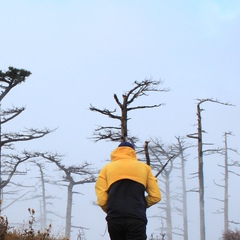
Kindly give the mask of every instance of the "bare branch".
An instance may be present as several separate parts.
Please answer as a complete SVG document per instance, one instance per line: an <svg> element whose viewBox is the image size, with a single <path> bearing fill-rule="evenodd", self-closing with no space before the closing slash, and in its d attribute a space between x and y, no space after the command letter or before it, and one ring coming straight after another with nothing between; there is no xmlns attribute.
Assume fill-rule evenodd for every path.
<svg viewBox="0 0 240 240"><path fill-rule="evenodd" d="M0 123L3 124L13 119L23 112L25 109L24 107L20 108L13 107L12 109L2 110L1 109L1 114Z"/></svg>
<svg viewBox="0 0 240 240"><path fill-rule="evenodd" d="M213 100L215 99L209 98L205 98L207 99L196 99L199 101L198 104L199 105L205 102L210 102L217 103L222 105L231 106L236 106L227 102L222 102L217 99Z"/></svg>
<svg viewBox="0 0 240 240"><path fill-rule="evenodd" d="M127 92L122 95L122 103L116 94L113 95L113 97L120 110L121 113L119 114L116 113L116 109L112 111L105 108L103 109L99 109L90 105L89 111L94 111L114 119L118 120L120 123L120 128L115 127L114 130L118 131L112 131L113 128L107 127L103 127L96 129L93 139L96 142L101 140L118 141L125 141L125 139L138 139L133 136L128 136L129 131L127 127L127 122L131 119L128 117L128 113L133 110L142 109L154 108L162 106L164 104L144 105L134 106L130 106L136 99L142 96L146 96L150 92L156 92L161 91L165 92L170 90L165 88L161 89L157 87L163 82L159 81L155 81L151 79L146 79L141 82L134 81L134 87Z"/></svg>
<svg viewBox="0 0 240 240"><path fill-rule="evenodd" d="M46 128L42 130L35 129L31 128L32 129L25 129L27 130L20 132L22 133L14 132L2 133L1 138L0 146L2 146L10 144L15 142L28 141L35 139L41 138L48 134L53 132L56 129L52 130Z"/></svg>
<svg viewBox="0 0 240 240"><path fill-rule="evenodd" d="M158 105L144 106L138 106L130 108L127 108L128 111L139 109L144 109L149 108L147 109L152 108L156 108L164 105L166 104L158 104Z"/></svg>
<svg viewBox="0 0 240 240"><path fill-rule="evenodd" d="M187 137L190 138L198 139L197 133L193 133L195 134L188 134Z"/></svg>
<svg viewBox="0 0 240 240"><path fill-rule="evenodd" d="M3 171L1 172L5 172L8 173L7 178L1 181L0 185L0 189L3 189L10 181L13 176L16 172L19 165L24 162L34 157L35 156L26 151L22 151L22 156L18 155L10 154L2 154L3 161L2 164L4 167Z"/></svg>
<svg viewBox="0 0 240 240"><path fill-rule="evenodd" d="M103 110L96 108L91 105L89 109L92 111L95 111L107 116L114 119L119 119L122 117L112 114L116 112L116 109L112 111L111 111L107 109L103 109Z"/></svg>

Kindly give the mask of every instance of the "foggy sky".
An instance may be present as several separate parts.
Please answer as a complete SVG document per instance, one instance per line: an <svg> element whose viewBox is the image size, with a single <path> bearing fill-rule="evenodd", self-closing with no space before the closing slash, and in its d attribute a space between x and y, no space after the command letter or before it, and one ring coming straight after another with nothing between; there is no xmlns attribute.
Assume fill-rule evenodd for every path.
<svg viewBox="0 0 240 240"><path fill-rule="evenodd" d="M239 47L240 2L223 0L183 1L172 0L168 1L146 0L121 1L37 0L10 0L1 2L0 7L1 38L0 43L0 70L7 70L8 66L23 68L32 72L26 82L14 89L2 103L2 107L26 106L26 111L15 121L6 127L17 130L25 127L50 128L58 128L55 132L45 138L26 144L22 143L18 145L19 149L48 150L60 152L66 155L63 160L65 164L78 164L84 161L93 162L97 168L102 167L116 144L106 142L94 143L89 139L97 125L114 122L87 110L91 104L99 108L108 108L113 110L117 107L113 99L113 93L120 95L130 89L135 80L140 81L146 78L160 79L164 81L163 87L172 89L167 93L154 93L139 101L154 104L163 103L167 104L157 109L144 110L132 114L129 124L130 130L142 140L139 144L152 137L161 139L167 143L174 142L176 136L185 136L196 131L196 99L211 98L234 104L235 108L212 104L204 104L203 127L207 134L203 136L205 141L213 143L218 147L223 147L223 132L232 131L235 135L229 138L229 147L238 148L240 136L239 121L240 116L239 107L240 45ZM107 234L102 238L106 225L105 216L98 207L91 205L95 199L93 185L75 188L85 195L74 196L73 224L89 228L86 232L87 239L109 239ZM212 214L222 205L213 199L222 196L222 190L215 191L213 179L222 181L221 169L217 166L222 160L220 156L205 159L206 211L206 239L219 239L223 228L223 216ZM189 213L189 239L199 239L198 194L188 193ZM231 177L231 194L230 219L240 221L236 214L240 197L236 190L239 179ZM197 171L197 153L193 151L188 160L187 168L188 178L188 189L197 185L197 180L190 179L190 174ZM5 214L12 217L21 208L20 220L29 216L23 205L38 208L33 200L27 203L20 202L15 205L15 209L7 210ZM156 232L162 221L149 218L148 233ZM58 201L60 211L64 216L66 198ZM149 210L149 216L161 211L156 206ZM174 226L181 227L180 218L175 216ZM57 189L58 196L66 195L66 189ZM173 191L176 186L177 176L173 180ZM239 156L231 155L232 160L238 160ZM63 223L59 220L58 227ZM175 236L174 240L181 239ZM235 225L231 225L234 231Z"/></svg>

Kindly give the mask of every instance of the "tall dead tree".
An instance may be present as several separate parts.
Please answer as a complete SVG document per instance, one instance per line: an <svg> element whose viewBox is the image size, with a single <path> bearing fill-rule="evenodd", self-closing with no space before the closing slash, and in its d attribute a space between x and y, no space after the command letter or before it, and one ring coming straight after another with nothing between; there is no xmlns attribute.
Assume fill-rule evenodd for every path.
<svg viewBox="0 0 240 240"><path fill-rule="evenodd" d="M36 180L36 183L31 176L30 186L23 186L24 188L28 187L28 189L30 188L29 194L22 201L26 202L30 200L32 201L36 199L39 203L39 215L36 219L36 224L39 223L39 229L44 232L49 225L47 222L51 221L51 216L53 215L62 218L61 214L59 214L59 210L55 211L50 207L55 205L55 200L60 198L54 195L55 191L49 191L48 186L51 185L58 186L59 188L62 187L58 184L59 180L53 176L52 172L48 165L39 159L39 154L41 153L37 153L32 156L30 161L31 165L30 165L28 173L33 173ZM37 176L35 166L39 172ZM50 171L50 175L46 172ZM33 159L33 157L36 158L37 159Z"/></svg>
<svg viewBox="0 0 240 240"><path fill-rule="evenodd" d="M202 128L202 122L201 113L203 110L200 105L206 102L210 102L224 105L229 106L233 106L232 104L220 102L220 101L207 98L208 99L196 99L198 100L197 109L197 133L187 135L188 137L196 139L198 142L198 168L199 192L199 201L200 221L200 240L205 240L206 235L205 232L205 225L204 196L204 179L203 160L203 142L202 133L204 132Z"/></svg>
<svg viewBox="0 0 240 240"><path fill-rule="evenodd" d="M176 137L177 141L177 144L174 144L175 148L178 149L180 161L180 166L181 174L180 179L181 177L182 197L182 201L181 199L182 205L182 209L180 209L178 210L182 213L183 219L183 238L184 240L188 240L188 222L187 203L187 196L186 177L185 169L186 161L186 153L185 155L186 149L192 147L188 145L187 146L183 138L179 137Z"/></svg>
<svg viewBox="0 0 240 240"><path fill-rule="evenodd" d="M174 146L170 145L166 146L160 141L157 139L155 140L151 139L151 144L149 147L149 153L151 157L151 165L152 169L158 172L161 171L161 177L159 177L160 181L165 185L164 189L162 186L161 190L164 194L165 198L162 200L165 202L164 207L159 207L165 212L166 228L166 235L168 240L172 240L173 238L173 234L172 213L172 204L171 206L172 200L176 197L173 197L173 195L171 191L171 174L173 169L173 160L179 154ZM170 159L172 159L172 161L169 161L168 165L166 167L165 163Z"/></svg>
<svg viewBox="0 0 240 240"><path fill-rule="evenodd" d="M229 189L228 191L229 180L228 159L228 150L227 135L231 133L225 133L224 134L224 179L225 183L224 192L224 232L227 232L229 229L229 203L228 205L229 199Z"/></svg>
<svg viewBox="0 0 240 240"><path fill-rule="evenodd" d="M53 154L49 153L50 154L40 154L39 156L46 160L55 164L58 168L58 170L62 171L64 174L62 177L61 181L63 186L67 187L67 201L66 214L65 233L65 237L69 239L70 239L72 223L72 212L73 198L73 194L75 194L79 192L74 192L73 189L75 185L81 185L89 183L92 183L96 181L96 177L97 171L91 168L91 164L86 162L78 166L66 166L61 163L62 156L61 156L57 154Z"/></svg>
<svg viewBox="0 0 240 240"><path fill-rule="evenodd" d="M128 138L133 144L137 142L137 138L133 136L129 136L128 122L129 118L129 112L135 110L159 107L164 104L148 105L144 105L132 106L133 102L137 100L138 98L143 96L147 96L149 92L166 92L170 90L163 88L159 88L159 85L163 83L162 81L155 81L151 79L147 79L140 82L134 81L134 87L128 91L122 94L122 102L116 94L113 95L113 97L120 110L120 113L117 113L117 109L111 110L105 109L107 108L101 109L97 108L91 105L89 109L92 111L105 115L110 118L116 120L120 122L120 126L101 126L94 131L93 138L95 142L102 140L117 141L119 142L126 141Z"/></svg>
<svg viewBox="0 0 240 240"><path fill-rule="evenodd" d="M2 198L2 189L7 186L14 175L18 174L18 166L22 163L28 160L32 157L30 153L25 150L20 154L14 153L15 149L14 144L18 142L25 142L40 138L42 138L53 131L46 128L42 130L31 128L27 128L23 131L15 132L7 131L9 132L4 132L3 127L7 125L11 121L15 120L25 109L25 107L17 108L18 107L13 107L6 109L2 109L2 103L5 97L17 86L24 82L31 74L30 72L23 69L19 69L11 67L9 67L7 71L4 72L0 70L0 134L0 198Z"/></svg>
<svg viewBox="0 0 240 240"><path fill-rule="evenodd" d="M59 214L55 214L52 210L51 212L48 207L49 205L53 205L53 202L50 200L57 199L55 198L57 197L47 193L47 184L56 185L57 185L57 181L52 178L52 176L51 175L51 180L48 178L50 178L45 172L46 167L45 167L44 163L39 162L37 161L33 161L34 165L36 165L38 167L39 171L39 177L35 177L38 179L39 179L38 184L39 184L36 188L36 192L31 197L31 199L39 199L40 201L40 222L41 230L43 231L46 229L47 225L47 221L49 220L48 215L51 214L57 215Z"/></svg>
<svg viewBox="0 0 240 240"><path fill-rule="evenodd" d="M46 226L47 220L47 202L46 198L47 198L46 194L46 190L45 183L46 183L44 175L43 166L42 164L38 163L35 164L38 166L40 174L41 187L42 197L41 195L42 199L42 203L41 214L42 215L41 222L41 229L43 230L45 229L47 225Z"/></svg>
<svg viewBox="0 0 240 240"><path fill-rule="evenodd" d="M237 161L230 163L229 154L230 151L235 153L238 154L237 150L229 147L228 144L228 136L232 135L232 133L230 132L224 132L224 147L218 152L224 156L224 164L218 164L219 167L223 168L223 170L224 180L223 178L224 184L222 185L218 184L214 181L215 184L219 187L223 188L224 190L224 195L223 199L214 198L222 203L223 201L223 210L218 211L216 212L224 215L224 231L226 234L229 230L229 223L240 224L237 222L233 221L229 221L229 175L230 173L235 175L240 176L239 174L229 168L233 167L237 167L240 165Z"/></svg>

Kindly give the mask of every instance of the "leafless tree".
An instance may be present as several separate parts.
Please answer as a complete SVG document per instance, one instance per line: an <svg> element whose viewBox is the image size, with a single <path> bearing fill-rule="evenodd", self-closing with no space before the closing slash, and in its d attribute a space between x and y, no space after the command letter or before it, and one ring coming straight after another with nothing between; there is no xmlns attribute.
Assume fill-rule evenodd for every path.
<svg viewBox="0 0 240 240"><path fill-rule="evenodd" d="M41 222L41 228L42 230L46 228L47 220L47 200L45 183L46 183L44 175L43 166L42 164L36 162L37 167L38 166L40 174L41 187L42 189L41 188L42 195L41 193L42 197L42 207L41 211L42 215Z"/></svg>
<svg viewBox="0 0 240 240"><path fill-rule="evenodd" d="M219 184L214 181L215 184L219 187L223 188L224 190L224 197L223 199L215 198L215 200L217 200L221 202L223 202L223 208L221 211L217 211L217 213L223 213L224 215L224 232L228 232L229 230L229 223L231 222L235 224L240 224L234 221L229 221L229 175L230 173L235 175L240 176L239 174L232 170L230 170L230 168L235 167L239 167L239 165L237 161L230 162L229 157L229 153L230 151L235 153L238 154L237 150L229 147L228 144L228 136L234 135L230 132L224 132L224 147L217 153L219 153L224 156L224 164L217 164L224 170L223 174L224 178L224 184L222 185Z"/></svg>
<svg viewBox="0 0 240 240"><path fill-rule="evenodd" d="M181 185L182 193L180 199L181 204L182 202L182 206L181 210L180 207L178 210L182 213L183 219L183 238L184 240L188 240L188 223L187 204L187 196L186 177L186 173L185 168L187 155L186 154L186 150L193 146L186 144L184 138L180 137L176 137L177 143L178 144L174 144L175 148L178 149L180 161L180 167L181 173L180 180L181 178L182 187Z"/></svg>
<svg viewBox="0 0 240 240"><path fill-rule="evenodd" d="M18 154L15 153L15 148L14 144L18 142L25 142L36 139L41 138L45 136L53 131L46 128L42 130L31 128L27 128L22 131L16 132L3 132L3 126L11 121L16 119L25 109L25 107L17 108L18 107L13 107L6 109L2 109L2 102L9 92L13 90L17 86L24 82L31 74L30 72L23 69L19 69L11 67L10 66L6 72L0 71L0 135L0 198L2 198L2 189L7 186L10 182L13 176L17 174L22 174L18 170L19 165L24 162L28 160L32 157L31 153L25 150Z"/></svg>
<svg viewBox="0 0 240 240"><path fill-rule="evenodd" d="M198 188L199 194L199 200L200 220L200 240L205 240L205 222L204 203L204 182L203 161L203 140L202 133L204 132L202 128L202 122L201 113L203 110L201 107L202 104L208 102L220 104L228 106L232 106L234 105L228 103L224 103L218 100L208 98L206 99L196 99L198 100L197 107L197 133L187 135L188 137L196 139L198 142L198 170L199 190Z"/></svg>
<svg viewBox="0 0 240 240"><path fill-rule="evenodd" d="M162 103L154 105L142 105L132 106L133 102L137 100L138 98L143 96L147 96L149 92L166 92L170 90L166 88L159 88L159 85L163 83L162 81L156 81L151 79L147 79L140 82L134 81L134 87L128 91L122 94L122 102L116 94L114 94L113 97L120 110L120 113L117 112L117 109L111 110L104 108L105 109L100 109L90 105L90 110L105 115L110 118L116 120L120 122L120 126L100 126L94 131L93 138L94 141L106 140L111 141L118 141L120 142L129 139L133 144L137 142L137 137L129 135L129 130L127 126L128 120L130 120L129 116L129 112L135 110L151 108L155 108L159 107L163 105Z"/></svg>
<svg viewBox="0 0 240 240"><path fill-rule="evenodd" d="M39 179L38 183L34 186L34 191L31 191L32 194L25 199L23 200L35 199L39 199L40 205L40 226L42 231L44 231L45 230L47 226L47 222L49 219L48 215L52 214L53 215L60 217L58 213L52 211L48 206L52 206L53 204L52 200L56 200L58 196L55 196L47 191L47 185L58 185L58 181L56 180L51 176L51 180L49 175L47 175L46 170L46 166L42 161L41 163L38 159L36 160L30 161L33 163L31 168L30 171L32 170L32 167L37 166L37 167L39 171L39 176L36 176L36 179Z"/></svg>
<svg viewBox="0 0 240 240"><path fill-rule="evenodd" d="M75 193L79 193L73 191L73 187L76 185L81 185L89 183L92 183L96 181L96 177L97 171L91 167L91 164L86 162L78 166L66 166L61 163L62 157L64 157L60 155L56 153L57 154L47 153L49 154L43 153L43 154L39 154L39 156L46 160L55 164L58 168L58 170L63 172L62 179L60 180L64 183L61 184L66 187L67 187L67 198L66 217L65 232L65 236L66 238L70 238L72 224L71 220L72 218L72 214L73 194Z"/></svg>
<svg viewBox="0 0 240 240"><path fill-rule="evenodd" d="M172 220L172 211L171 200L176 197L174 197L171 191L171 173L173 169L173 161L175 157L179 154L174 146L170 145L165 146L162 142L157 139L156 140L150 139L151 145L149 145L149 154L151 157L151 165L152 169L158 172L161 171L161 177L159 177L160 181L164 184L164 188L162 187L160 192L164 193L165 198L164 199L164 207L159 207L165 212L165 216L167 229L167 234L166 232L167 239L172 240L173 231ZM170 159L172 159L168 164L166 167L165 163Z"/></svg>

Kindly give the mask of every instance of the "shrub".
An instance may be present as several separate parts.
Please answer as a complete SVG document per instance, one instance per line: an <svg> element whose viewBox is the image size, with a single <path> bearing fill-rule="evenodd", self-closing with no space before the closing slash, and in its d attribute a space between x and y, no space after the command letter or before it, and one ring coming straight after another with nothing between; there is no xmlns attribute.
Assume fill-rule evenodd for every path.
<svg viewBox="0 0 240 240"><path fill-rule="evenodd" d="M237 230L233 231L229 230L224 233L223 234L223 240L240 240L240 231L236 229Z"/></svg>
<svg viewBox="0 0 240 240"><path fill-rule="evenodd" d="M8 219L6 217L0 216L0 239L2 239L0 240L5 239L5 234L6 236L9 227L8 226Z"/></svg>
<svg viewBox="0 0 240 240"><path fill-rule="evenodd" d="M9 226L7 217L0 216L0 240L66 240L68 239L60 238L57 239L52 236L50 236L51 228L51 223L49 226L44 232L38 231L36 232L33 227L33 225L35 221L35 215L34 217L35 212L34 209L27 208L30 214L30 217L28 222L29 224L28 228L23 230L22 232L15 230L10 231L11 228Z"/></svg>

